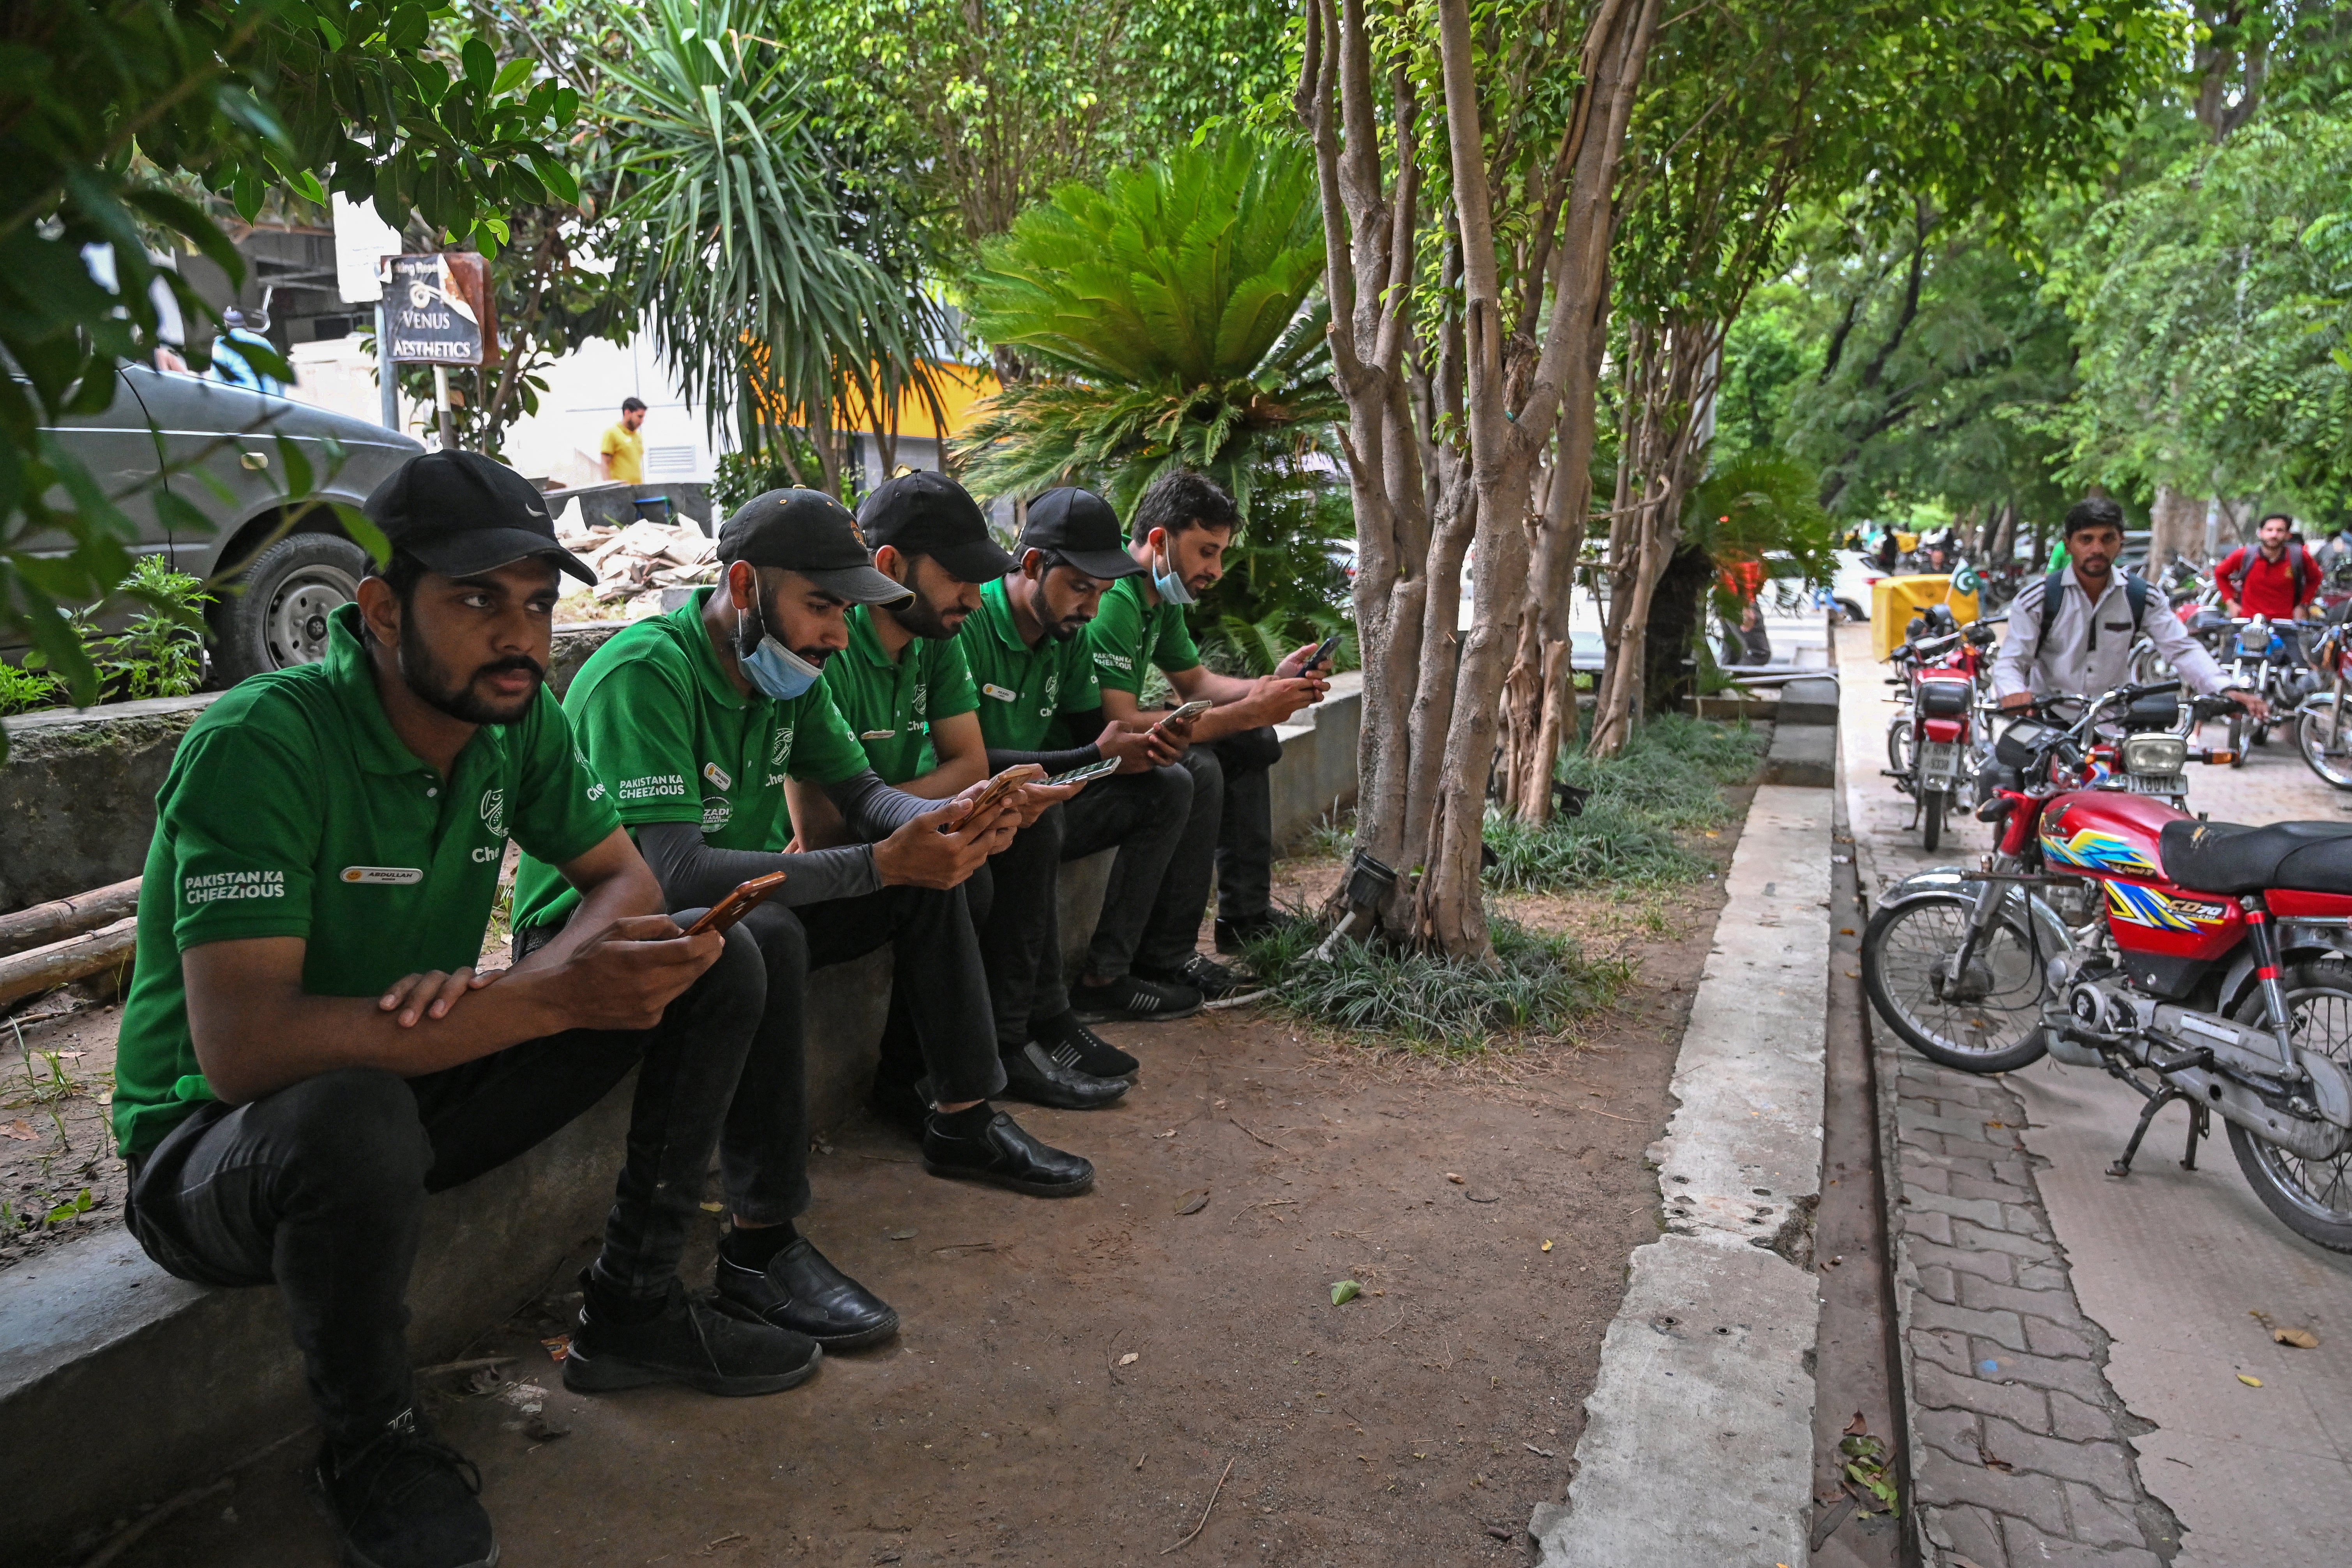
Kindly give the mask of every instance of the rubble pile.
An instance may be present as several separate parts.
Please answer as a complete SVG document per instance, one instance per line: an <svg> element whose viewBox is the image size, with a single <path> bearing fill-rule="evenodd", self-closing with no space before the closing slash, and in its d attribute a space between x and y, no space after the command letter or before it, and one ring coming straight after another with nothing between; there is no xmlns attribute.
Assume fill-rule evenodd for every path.
<svg viewBox="0 0 2352 1568"><path fill-rule="evenodd" d="M598 584L583 595L593 603L598 618L635 618L661 612L664 590L695 587L718 582L716 542L690 524L674 525L641 521L621 527L597 525L583 528L568 517L558 523L557 539L598 574Z"/></svg>

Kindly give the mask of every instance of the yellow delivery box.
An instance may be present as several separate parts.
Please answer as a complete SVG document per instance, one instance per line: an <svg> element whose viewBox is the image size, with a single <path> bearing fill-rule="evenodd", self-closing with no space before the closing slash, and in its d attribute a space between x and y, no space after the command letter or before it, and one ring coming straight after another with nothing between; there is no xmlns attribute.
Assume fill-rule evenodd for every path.
<svg viewBox="0 0 2352 1568"><path fill-rule="evenodd" d="M1874 651L1879 660L1886 660L1904 641L1907 622L1928 607L1941 605L1950 609L1957 622L1965 625L1979 618L1979 599L1975 592L1953 592L1951 575L1939 574L1882 578L1873 583L1871 614Z"/></svg>

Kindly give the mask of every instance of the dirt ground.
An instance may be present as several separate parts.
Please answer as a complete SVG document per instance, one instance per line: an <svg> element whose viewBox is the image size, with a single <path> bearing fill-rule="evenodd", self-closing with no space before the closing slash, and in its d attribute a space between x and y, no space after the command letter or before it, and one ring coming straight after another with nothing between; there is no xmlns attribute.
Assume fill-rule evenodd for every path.
<svg viewBox="0 0 2352 1568"><path fill-rule="evenodd" d="M1091 1114L1015 1108L1026 1126L1097 1163L1098 1188L1082 1199L1047 1203L928 1178L896 1132L863 1121L832 1133L813 1164L816 1203L801 1226L833 1259L899 1307L906 1327L889 1345L836 1355L801 1390L730 1402L659 1388L594 1399L570 1394L541 1340L563 1329L570 1279L467 1352L516 1358L497 1373L431 1379L443 1435L480 1464L508 1564L1150 1563L1176 1545L1194 1562L1403 1564L1514 1562L1532 1503L1563 1497L1603 1333L1622 1293L1627 1254L1657 1235L1655 1184L1641 1159L1670 1109L1664 1087L1721 899L1719 879L1664 892L1507 900L1517 917L1638 961L1636 984L1576 1046L1464 1065L1372 1054L1247 1009L1105 1031L1143 1058L1142 1084L1118 1107ZM244 1469L234 1490L160 1524L117 1561L121 1566L328 1563L331 1538L304 1487L307 1434ZM1283 865L1285 887L1304 897L1337 874L1330 861ZM1738 834L1731 826L1696 847L1726 866ZM706 1279L717 1222L689 1259L689 1280ZM1332 1285L1348 1279L1363 1293L1334 1307Z"/></svg>
<svg viewBox="0 0 2352 1568"><path fill-rule="evenodd" d="M125 1174L105 1122L120 1017L120 1005L95 1005L68 992L28 1004L16 1020L0 1020L0 1271L120 1219Z"/></svg>

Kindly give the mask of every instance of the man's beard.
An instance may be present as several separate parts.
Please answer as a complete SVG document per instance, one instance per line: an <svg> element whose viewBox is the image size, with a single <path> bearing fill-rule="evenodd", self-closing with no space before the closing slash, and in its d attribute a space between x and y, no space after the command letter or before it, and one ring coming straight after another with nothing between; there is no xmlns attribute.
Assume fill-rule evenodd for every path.
<svg viewBox="0 0 2352 1568"><path fill-rule="evenodd" d="M917 637L930 640L950 640L957 635L961 621L954 627L947 624L944 615L918 593L915 597L899 605L885 609L903 629Z"/></svg>
<svg viewBox="0 0 2352 1568"><path fill-rule="evenodd" d="M531 711L545 677L545 668L527 656L517 655L479 667L462 683L449 679L447 669L415 637L403 637L398 649L398 665L404 683L415 696L429 706L459 721L478 725L509 725L519 722ZM510 669L527 670L535 678L532 689L509 708L502 708L475 694L474 684L482 677Z"/></svg>

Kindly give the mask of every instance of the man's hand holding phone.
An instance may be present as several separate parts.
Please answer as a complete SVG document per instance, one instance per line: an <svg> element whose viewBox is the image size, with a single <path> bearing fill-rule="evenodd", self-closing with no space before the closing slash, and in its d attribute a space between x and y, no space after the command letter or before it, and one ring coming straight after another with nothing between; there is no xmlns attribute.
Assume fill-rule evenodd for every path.
<svg viewBox="0 0 2352 1568"><path fill-rule="evenodd" d="M642 1030L656 1026L667 1005L688 988L716 962L724 947L724 932L714 930L688 936L665 913L619 919L583 942L557 970L544 973L544 979L573 1016L572 1026L617 1030Z"/></svg>
<svg viewBox="0 0 2352 1568"><path fill-rule="evenodd" d="M874 847L875 861L885 886L906 885L942 889L959 887L989 858L1002 821L1014 813L1002 793L994 805L975 811L975 804L995 781L992 779L912 818Z"/></svg>
<svg viewBox="0 0 2352 1568"><path fill-rule="evenodd" d="M1102 758L1118 760L1120 774L1138 773L1181 760L1185 744L1160 732L1157 727L1145 730L1131 730L1114 721L1097 737L1095 744Z"/></svg>

